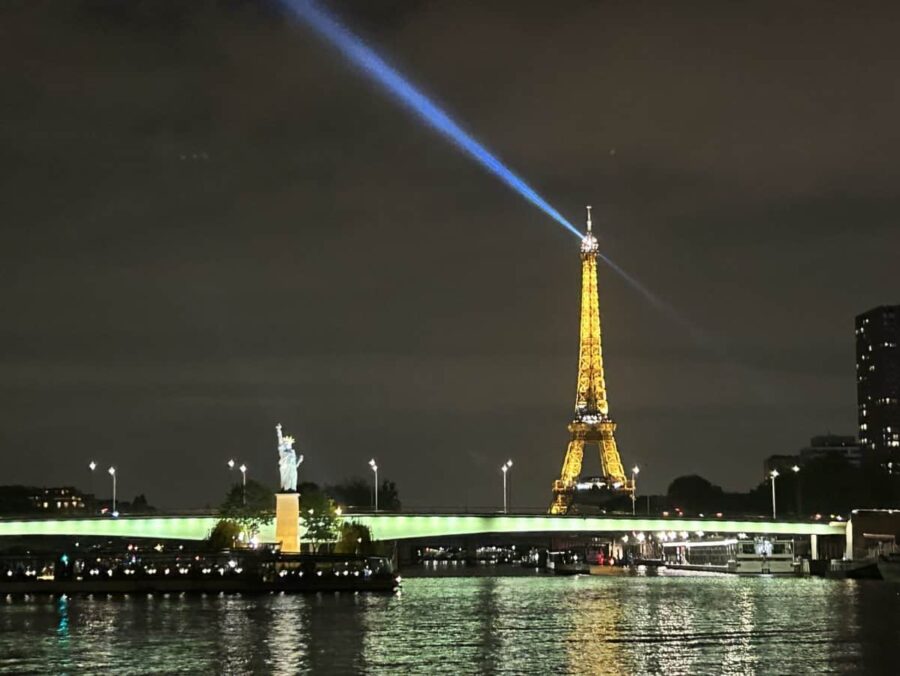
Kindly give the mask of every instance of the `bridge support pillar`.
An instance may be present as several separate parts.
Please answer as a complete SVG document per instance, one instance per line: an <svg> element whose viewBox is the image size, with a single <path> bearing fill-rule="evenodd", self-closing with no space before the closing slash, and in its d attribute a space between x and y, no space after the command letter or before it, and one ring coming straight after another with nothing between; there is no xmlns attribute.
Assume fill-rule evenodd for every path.
<svg viewBox="0 0 900 676"><path fill-rule="evenodd" d="M276 511L275 540L281 544L281 551L285 553L299 553L300 549L299 524L299 493L276 493Z"/></svg>
<svg viewBox="0 0 900 676"><path fill-rule="evenodd" d="M854 538L852 518L847 520L846 524L845 547L845 553L844 558L850 560L854 559Z"/></svg>
<svg viewBox="0 0 900 676"><path fill-rule="evenodd" d="M810 534L810 560L816 560L819 558L818 553L818 536L815 534Z"/></svg>

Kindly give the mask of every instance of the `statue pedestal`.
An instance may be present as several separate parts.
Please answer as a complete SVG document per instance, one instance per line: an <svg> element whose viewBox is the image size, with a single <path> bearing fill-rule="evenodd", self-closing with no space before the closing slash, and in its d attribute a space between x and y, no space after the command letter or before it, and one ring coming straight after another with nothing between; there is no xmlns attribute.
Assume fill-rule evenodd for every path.
<svg viewBox="0 0 900 676"><path fill-rule="evenodd" d="M281 551L285 553L300 553L299 493L276 493L276 510L275 541L281 543Z"/></svg>

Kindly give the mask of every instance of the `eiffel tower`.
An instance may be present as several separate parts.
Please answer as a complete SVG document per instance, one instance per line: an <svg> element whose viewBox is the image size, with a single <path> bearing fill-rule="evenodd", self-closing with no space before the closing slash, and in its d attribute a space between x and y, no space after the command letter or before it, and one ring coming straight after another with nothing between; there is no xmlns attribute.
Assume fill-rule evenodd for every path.
<svg viewBox="0 0 900 676"><path fill-rule="evenodd" d="M581 472L585 445L596 445L599 450L603 476L594 485L607 491L629 495L633 487L626 477L614 436L616 425L610 416L603 368L597 278L597 259L598 243L591 231L591 207L587 206L587 231L581 243L582 279L579 362L575 406L575 417L568 426L571 437L566 453L560 478L553 483L553 501L548 512L552 514L570 514L577 511L577 506L573 504Z"/></svg>

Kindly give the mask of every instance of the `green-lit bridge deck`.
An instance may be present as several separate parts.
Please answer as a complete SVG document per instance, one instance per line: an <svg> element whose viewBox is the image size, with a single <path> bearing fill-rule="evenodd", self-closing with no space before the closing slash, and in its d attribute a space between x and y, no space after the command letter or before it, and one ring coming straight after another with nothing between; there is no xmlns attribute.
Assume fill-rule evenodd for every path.
<svg viewBox="0 0 900 676"><path fill-rule="evenodd" d="M347 516L369 527L375 539L388 540L481 534L526 534L533 533L566 534L615 533L677 531L720 533L736 533L782 535L845 535L846 522L796 522L716 519L652 518L614 516L592 517L574 517L539 515L460 515L366 514Z"/></svg>
<svg viewBox="0 0 900 676"><path fill-rule="evenodd" d="M708 533L790 535L845 535L847 522L801 522L696 518L653 518L614 516L590 517L569 517L544 515L460 514L409 514L346 514L345 519L361 523L369 527L376 540L396 540L447 537L483 534L572 534L683 531ZM199 540L205 539L218 520L218 516L175 516L100 518L85 518L0 520L0 536L66 536L144 538ZM268 524L260 532L260 541L274 542L274 524Z"/></svg>

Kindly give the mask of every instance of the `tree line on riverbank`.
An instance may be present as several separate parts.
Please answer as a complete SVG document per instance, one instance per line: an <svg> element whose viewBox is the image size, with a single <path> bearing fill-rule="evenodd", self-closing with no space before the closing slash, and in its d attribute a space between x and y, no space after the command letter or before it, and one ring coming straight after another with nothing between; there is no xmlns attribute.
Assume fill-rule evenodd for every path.
<svg viewBox="0 0 900 676"><path fill-rule="evenodd" d="M894 472L883 463L870 462L855 465L842 458L822 458L807 462L796 470L781 471L775 480L776 507L779 516L793 515L803 519L816 515L847 515L852 509L900 507L900 472ZM679 477L672 481L664 498L664 504L659 504L659 498L654 500L653 511L666 510L691 515L713 515L719 513L727 515L770 515L772 508L772 480L769 476L748 492L728 492L699 475L694 474Z"/></svg>

